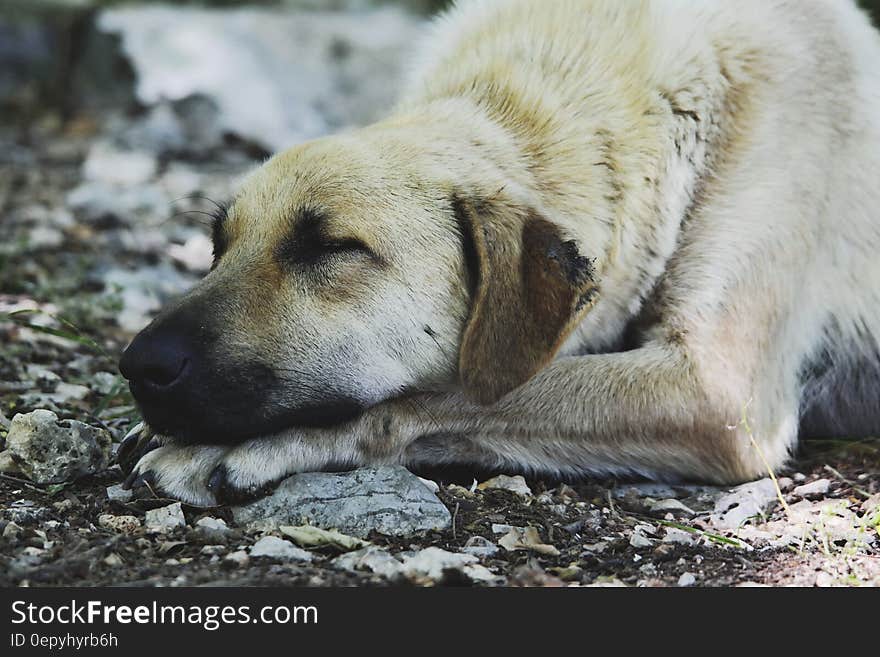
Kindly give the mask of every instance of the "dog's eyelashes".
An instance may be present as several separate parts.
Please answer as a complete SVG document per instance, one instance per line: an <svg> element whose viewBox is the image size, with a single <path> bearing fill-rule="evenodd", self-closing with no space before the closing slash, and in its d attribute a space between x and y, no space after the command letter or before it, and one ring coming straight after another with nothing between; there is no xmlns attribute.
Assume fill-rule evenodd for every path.
<svg viewBox="0 0 880 657"><path fill-rule="evenodd" d="M228 204L217 203L215 208L209 213L211 217L211 236L213 247L213 263L212 268L216 266L217 262L223 254L228 246L224 226L228 217Z"/></svg>
<svg viewBox="0 0 880 657"><path fill-rule="evenodd" d="M347 239L333 240L327 241L320 245L325 253L361 253L375 258L374 252L364 243L359 240L352 238Z"/></svg>

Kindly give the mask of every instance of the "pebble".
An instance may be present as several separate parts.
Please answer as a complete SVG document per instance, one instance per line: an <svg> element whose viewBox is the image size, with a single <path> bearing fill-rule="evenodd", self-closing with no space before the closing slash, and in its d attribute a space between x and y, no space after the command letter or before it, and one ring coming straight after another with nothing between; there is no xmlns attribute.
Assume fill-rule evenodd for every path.
<svg viewBox="0 0 880 657"><path fill-rule="evenodd" d="M776 485L769 477L758 481L751 482L735 487L716 501L715 508L710 517L711 524L717 528L724 529L735 529L754 516L762 516L778 502Z"/></svg>
<svg viewBox="0 0 880 657"><path fill-rule="evenodd" d="M123 561L120 556L116 553L111 553L102 560L107 566L112 567L117 567L123 565Z"/></svg>
<svg viewBox="0 0 880 657"><path fill-rule="evenodd" d="M496 544L481 536L475 535L468 539L461 551L478 557L490 557L496 554L500 550Z"/></svg>
<svg viewBox="0 0 880 657"><path fill-rule="evenodd" d="M249 561L249 557L247 552L243 550L238 550L228 554L224 557L224 561L240 567L247 565Z"/></svg>
<svg viewBox="0 0 880 657"><path fill-rule="evenodd" d="M250 550L250 557L263 557L272 558L285 561L303 561L307 562L312 561L313 556L310 552L294 546L292 542L273 536L264 536L255 543Z"/></svg>
<svg viewBox="0 0 880 657"><path fill-rule="evenodd" d="M102 528L125 534L133 534L138 532L141 528L141 522L139 518L131 515L121 515L103 514L98 516L98 525Z"/></svg>
<svg viewBox="0 0 880 657"><path fill-rule="evenodd" d="M186 526L186 522L181 503L177 502L167 506L149 510L145 514L145 527L148 532L153 533L163 533L172 531L175 529Z"/></svg>
<svg viewBox="0 0 880 657"><path fill-rule="evenodd" d="M124 489L121 483L111 486L106 488L106 492L108 500L121 503L126 503L132 500L133 495L133 491Z"/></svg>
<svg viewBox="0 0 880 657"><path fill-rule="evenodd" d="M640 532L634 531L630 537L629 542L630 545L636 548L643 548L652 547L653 543L650 539Z"/></svg>
<svg viewBox="0 0 880 657"><path fill-rule="evenodd" d="M666 529L666 533L662 540L665 543L670 543L686 545L692 545L697 542L694 534L677 528L667 527Z"/></svg>
<svg viewBox="0 0 880 657"><path fill-rule="evenodd" d="M831 483L827 478L823 478L795 487L792 493L800 497L806 497L818 495L824 495L828 493Z"/></svg>
<svg viewBox="0 0 880 657"><path fill-rule="evenodd" d="M673 498L658 500L648 498L646 501L646 506L650 512L670 512L674 514L693 516L696 512L678 500Z"/></svg>
<svg viewBox="0 0 880 657"><path fill-rule="evenodd" d="M449 552L440 548L432 546L411 554L403 554L402 573L411 579L426 578L435 581L442 579L446 570L458 570L474 581L490 581L497 579L495 575L485 567L477 563L478 559L473 555Z"/></svg>
<svg viewBox="0 0 880 657"><path fill-rule="evenodd" d="M678 587L689 587L695 585L696 581L696 577L691 573L685 571L680 577L678 581Z"/></svg>
<svg viewBox="0 0 880 657"><path fill-rule="evenodd" d="M533 493L526 483L524 477L520 475L511 476L503 475L499 475L481 483L478 487L479 490L490 490L490 489L511 491L523 497L530 497Z"/></svg>
<svg viewBox="0 0 880 657"><path fill-rule="evenodd" d="M195 529L207 539L222 542L227 538L232 531L224 520L207 516L200 519L195 523Z"/></svg>
<svg viewBox="0 0 880 657"><path fill-rule="evenodd" d="M19 467L15 462L12 456L12 452L8 450L0 451L0 472L13 475L21 474L21 471Z"/></svg>
<svg viewBox="0 0 880 657"><path fill-rule="evenodd" d="M391 555L385 549L374 546L370 546L362 549L344 554L332 560L331 565L337 568L353 572L366 570L381 576L393 579L401 575L403 571L403 563Z"/></svg>

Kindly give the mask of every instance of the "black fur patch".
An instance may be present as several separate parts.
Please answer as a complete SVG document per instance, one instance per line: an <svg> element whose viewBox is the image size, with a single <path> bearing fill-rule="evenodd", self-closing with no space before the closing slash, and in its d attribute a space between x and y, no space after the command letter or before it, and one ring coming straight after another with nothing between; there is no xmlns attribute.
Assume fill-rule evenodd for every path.
<svg viewBox="0 0 880 657"><path fill-rule="evenodd" d="M462 199L455 195L451 199L452 208L457 230L461 241L469 294L473 297L480 280L480 274L479 259L473 235L475 229L466 204Z"/></svg>
<svg viewBox="0 0 880 657"><path fill-rule="evenodd" d="M880 350L874 339L866 333L850 348L840 342L836 321L831 321L824 344L802 366L800 376L803 386L801 405L800 433L803 437L826 438L863 438L877 435L880 429Z"/></svg>
<svg viewBox="0 0 880 657"><path fill-rule="evenodd" d="M572 240L562 242L552 243L547 247L547 257L552 260L558 262L568 281L572 286L578 287L594 280L595 274L592 260L580 254L576 243ZM584 303L590 301L581 299Z"/></svg>

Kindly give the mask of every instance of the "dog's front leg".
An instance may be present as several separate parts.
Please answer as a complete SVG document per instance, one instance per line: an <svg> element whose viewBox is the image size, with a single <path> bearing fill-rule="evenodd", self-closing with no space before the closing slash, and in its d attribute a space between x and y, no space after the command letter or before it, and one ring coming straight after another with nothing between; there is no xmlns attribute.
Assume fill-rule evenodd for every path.
<svg viewBox="0 0 880 657"><path fill-rule="evenodd" d="M657 344L629 352L558 359L529 381L488 408L469 403L459 395L425 397L406 412L405 431L411 439L400 461L410 465L439 465L445 463L473 463L514 472L540 472L564 475L595 474L639 474L660 479L690 479L723 483L755 478L766 472L766 462L775 467L783 462L796 427L797 409L774 408L765 400L756 400L749 409L754 429L761 429L755 441L740 421L749 397L748 390L737 390L730 377L699 368L697 358L676 345Z"/></svg>

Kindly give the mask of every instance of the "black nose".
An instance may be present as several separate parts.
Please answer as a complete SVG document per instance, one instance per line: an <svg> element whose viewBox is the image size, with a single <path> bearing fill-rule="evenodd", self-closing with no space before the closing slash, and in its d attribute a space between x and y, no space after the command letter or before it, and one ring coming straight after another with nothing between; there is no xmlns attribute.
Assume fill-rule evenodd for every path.
<svg viewBox="0 0 880 657"><path fill-rule="evenodd" d="M171 333L145 331L137 336L125 350L119 364L120 373L131 383L133 393L137 396L137 391L141 390L156 394L170 393L181 387L190 372L193 360L193 351L180 336Z"/></svg>

